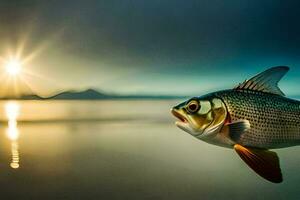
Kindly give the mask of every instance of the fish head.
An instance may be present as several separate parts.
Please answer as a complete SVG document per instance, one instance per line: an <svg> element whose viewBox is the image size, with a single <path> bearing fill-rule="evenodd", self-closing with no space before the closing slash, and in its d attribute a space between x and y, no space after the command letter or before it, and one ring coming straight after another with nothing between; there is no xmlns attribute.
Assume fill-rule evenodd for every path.
<svg viewBox="0 0 300 200"><path fill-rule="evenodd" d="M179 120L175 123L177 127L200 139L216 134L219 132L226 120L227 114L227 110L225 105L221 99L216 97L207 97L203 98L199 97L194 97L176 106L171 109L172 114Z"/></svg>

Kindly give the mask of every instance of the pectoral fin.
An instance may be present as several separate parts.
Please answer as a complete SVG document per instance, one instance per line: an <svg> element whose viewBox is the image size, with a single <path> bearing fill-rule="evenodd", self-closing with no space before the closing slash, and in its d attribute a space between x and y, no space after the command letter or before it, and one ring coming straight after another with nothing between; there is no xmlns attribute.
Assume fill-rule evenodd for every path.
<svg viewBox="0 0 300 200"><path fill-rule="evenodd" d="M235 142L238 142L242 134L250 128L250 124L248 120L241 120L226 124L227 127L228 125L229 135L230 139Z"/></svg>
<svg viewBox="0 0 300 200"><path fill-rule="evenodd" d="M279 159L276 153L268 150L257 149L245 147L237 144L233 146L235 150L242 159L244 161L245 161L248 166L252 169L259 175L264 178L274 183L279 183L283 181L279 161Z"/></svg>

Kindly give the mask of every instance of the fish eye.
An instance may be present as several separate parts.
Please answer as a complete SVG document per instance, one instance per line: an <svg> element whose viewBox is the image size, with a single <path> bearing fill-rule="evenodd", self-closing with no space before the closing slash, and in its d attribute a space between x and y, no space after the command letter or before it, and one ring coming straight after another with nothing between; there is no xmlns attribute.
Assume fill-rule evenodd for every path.
<svg viewBox="0 0 300 200"><path fill-rule="evenodd" d="M191 100L187 105L186 107L188 112L192 114L198 111L200 108L199 102L195 100Z"/></svg>

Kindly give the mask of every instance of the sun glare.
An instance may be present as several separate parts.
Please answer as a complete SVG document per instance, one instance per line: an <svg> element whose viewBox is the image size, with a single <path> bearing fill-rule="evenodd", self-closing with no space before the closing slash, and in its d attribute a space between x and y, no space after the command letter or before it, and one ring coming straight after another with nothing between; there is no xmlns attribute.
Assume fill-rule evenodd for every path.
<svg viewBox="0 0 300 200"><path fill-rule="evenodd" d="M10 75L14 76L18 75L21 71L22 65L20 60L13 58L15 59L11 59L8 61L7 62L5 66L6 72Z"/></svg>

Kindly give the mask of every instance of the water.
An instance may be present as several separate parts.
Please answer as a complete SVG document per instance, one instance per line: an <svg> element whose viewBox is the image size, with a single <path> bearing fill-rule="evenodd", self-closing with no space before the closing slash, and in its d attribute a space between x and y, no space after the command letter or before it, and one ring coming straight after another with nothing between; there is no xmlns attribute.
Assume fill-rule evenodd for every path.
<svg viewBox="0 0 300 200"><path fill-rule="evenodd" d="M174 119L169 112L170 107L181 100L163 101L28 101L8 102L4 101L0 103L0 120L2 124L0 128L0 175L1 195L3 199L131 199L288 199L300 199L300 190L298 186L300 182L300 147L296 147L278 150L285 182L281 184L272 184L259 177L243 163L233 150L223 148L207 144L196 139L180 130L174 126Z"/></svg>

